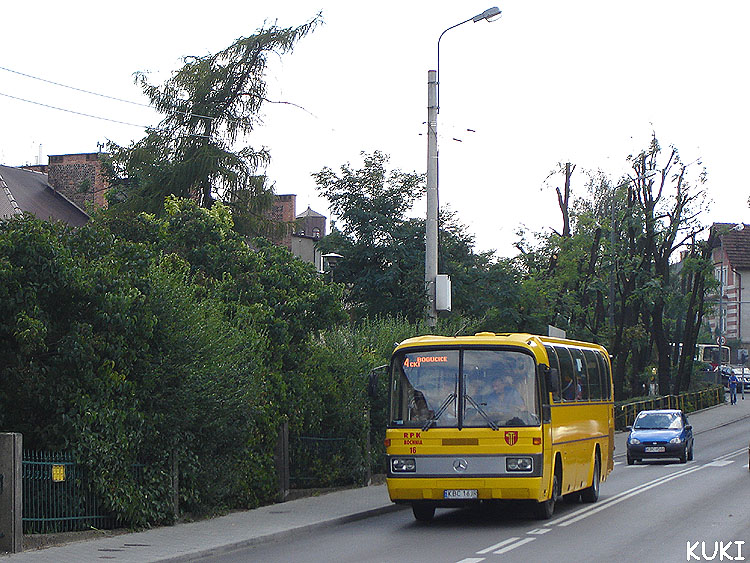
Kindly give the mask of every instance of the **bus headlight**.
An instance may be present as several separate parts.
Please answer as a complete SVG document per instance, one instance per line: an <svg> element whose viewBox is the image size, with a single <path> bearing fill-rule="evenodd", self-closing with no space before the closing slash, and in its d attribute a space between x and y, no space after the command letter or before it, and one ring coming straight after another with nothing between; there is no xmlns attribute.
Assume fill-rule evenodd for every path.
<svg viewBox="0 0 750 563"><path fill-rule="evenodd" d="M528 472L532 471L532 458L528 457L507 457L506 460L506 470L510 472Z"/></svg>
<svg viewBox="0 0 750 563"><path fill-rule="evenodd" d="M416 464L414 458L391 458L391 471L395 473L400 472L416 472Z"/></svg>

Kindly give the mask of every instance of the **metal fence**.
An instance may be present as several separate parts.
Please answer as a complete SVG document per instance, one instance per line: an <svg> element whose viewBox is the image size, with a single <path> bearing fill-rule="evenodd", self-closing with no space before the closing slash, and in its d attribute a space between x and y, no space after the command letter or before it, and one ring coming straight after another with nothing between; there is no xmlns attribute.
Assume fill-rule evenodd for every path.
<svg viewBox="0 0 750 563"><path fill-rule="evenodd" d="M102 509L102 505L90 489L85 468L77 463L69 452L24 451L22 463L23 498L23 510L22 521L24 534L62 532L84 530L92 527L103 529L115 527L116 521L108 512Z"/></svg>
<svg viewBox="0 0 750 563"><path fill-rule="evenodd" d="M291 487L297 489L326 487L348 485L362 481L366 470L366 459L360 441L350 437L327 437L299 436L290 439L290 449L289 470Z"/></svg>
<svg viewBox="0 0 750 563"><path fill-rule="evenodd" d="M725 399L725 392L722 386L716 386L701 391L676 395L657 396L648 399L615 406L615 428L622 431L628 426L632 425L638 413L643 410L660 409L679 409L687 413L723 403Z"/></svg>

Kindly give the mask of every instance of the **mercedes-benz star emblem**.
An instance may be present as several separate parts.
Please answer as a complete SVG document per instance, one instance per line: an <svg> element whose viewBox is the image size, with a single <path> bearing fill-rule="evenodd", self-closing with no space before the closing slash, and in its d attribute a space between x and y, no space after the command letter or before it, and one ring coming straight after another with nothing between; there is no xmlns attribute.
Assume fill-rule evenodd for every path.
<svg viewBox="0 0 750 563"><path fill-rule="evenodd" d="M453 467L454 471L458 472L462 472L466 470L468 465L467 461L465 459L459 458L460 459L455 459L453 462Z"/></svg>

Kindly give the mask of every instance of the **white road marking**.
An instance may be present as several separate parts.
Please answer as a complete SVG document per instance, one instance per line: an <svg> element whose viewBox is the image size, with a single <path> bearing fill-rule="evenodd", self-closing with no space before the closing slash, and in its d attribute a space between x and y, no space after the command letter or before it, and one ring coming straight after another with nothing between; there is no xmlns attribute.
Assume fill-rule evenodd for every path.
<svg viewBox="0 0 750 563"><path fill-rule="evenodd" d="M718 461L713 461L706 464L706 466L713 467L722 467L734 463L734 460L716 460Z"/></svg>
<svg viewBox="0 0 750 563"><path fill-rule="evenodd" d="M707 467L722 467L735 462L727 459L744 453L748 450L744 448L719 457L702 465L693 464L670 474L642 484L620 493L595 505L583 508L544 524L545 528L536 528L529 530L525 534L539 536L551 531L551 526L566 527L587 517L606 509L643 492L682 476L689 474ZM522 539L518 537L512 537L475 553L479 555L483 555L491 552L500 555L522 546L535 540L535 536ZM467 558L456 563L478 563L485 560L483 558ZM616 466L622 462L615 462ZM647 467L646 464L639 467ZM746 463L745 468L749 467Z"/></svg>
<svg viewBox="0 0 750 563"><path fill-rule="evenodd" d="M549 522L547 526L563 525L566 521L575 519L577 521L586 516L594 510L598 511L607 507L611 504L618 503L621 498L625 497L629 498L637 493L655 486L687 473L691 473L705 466L695 466L679 470L669 475L660 477L649 482L641 484L628 490L622 492L597 504L580 509L572 513L558 518Z"/></svg>
<svg viewBox="0 0 750 563"><path fill-rule="evenodd" d="M713 460L714 461L718 461L730 458L744 453L747 451L745 448L741 448L743 449L736 450L727 454L718 457Z"/></svg>
<svg viewBox="0 0 750 563"><path fill-rule="evenodd" d="M525 544L536 540L536 538L531 537L529 538L525 538L518 541L505 547L493 552L495 554L502 554L512 550Z"/></svg>
<svg viewBox="0 0 750 563"><path fill-rule="evenodd" d="M594 508L579 511L579 515L559 524L559 526L566 527L587 517L597 513L643 492L677 478L702 469L707 466L703 465L672 474L662 479L656 480L645 486L637 487L623 493Z"/></svg>
<svg viewBox="0 0 750 563"><path fill-rule="evenodd" d="M512 537L491 546L475 553L478 555L480 555L488 553L496 549L516 541L520 539L519 537Z"/></svg>

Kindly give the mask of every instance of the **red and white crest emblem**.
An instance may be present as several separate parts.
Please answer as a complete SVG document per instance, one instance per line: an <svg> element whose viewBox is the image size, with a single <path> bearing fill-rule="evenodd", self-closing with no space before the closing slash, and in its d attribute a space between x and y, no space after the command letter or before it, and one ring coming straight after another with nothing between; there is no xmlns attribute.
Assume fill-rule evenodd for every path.
<svg viewBox="0 0 750 563"><path fill-rule="evenodd" d="M508 445L512 446L517 443L518 439L518 431L505 431L504 437L506 442Z"/></svg>

